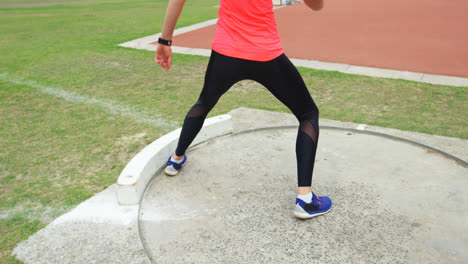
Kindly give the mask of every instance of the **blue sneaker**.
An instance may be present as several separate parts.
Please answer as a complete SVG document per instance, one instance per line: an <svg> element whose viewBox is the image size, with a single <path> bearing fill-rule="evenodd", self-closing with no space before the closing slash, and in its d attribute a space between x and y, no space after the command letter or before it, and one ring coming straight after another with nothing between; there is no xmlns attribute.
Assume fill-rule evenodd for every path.
<svg viewBox="0 0 468 264"><path fill-rule="evenodd" d="M172 155L169 157L166 168L165 169L165 173L170 176L175 176L182 167L183 166L184 166L187 160L187 157L184 153L184 157L181 163L178 163L171 160Z"/></svg>
<svg viewBox="0 0 468 264"><path fill-rule="evenodd" d="M302 219L306 219L321 215L326 213L331 210L332 202L330 198L326 196L317 197L314 193L313 195L311 203L305 203L302 199L296 198L296 204L294 212L295 216Z"/></svg>

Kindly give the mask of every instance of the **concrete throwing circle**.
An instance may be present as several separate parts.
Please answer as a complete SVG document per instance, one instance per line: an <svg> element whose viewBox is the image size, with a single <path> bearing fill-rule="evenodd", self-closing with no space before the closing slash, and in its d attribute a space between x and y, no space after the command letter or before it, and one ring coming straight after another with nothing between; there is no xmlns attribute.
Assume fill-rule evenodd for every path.
<svg viewBox="0 0 468 264"><path fill-rule="evenodd" d="M219 137L199 145L188 152L188 163L176 177L168 177L163 173L155 177L148 186L140 204L139 223L141 240L152 263L447 263L466 263L468 259L468 224L468 169L449 159L431 151L406 143L371 135L335 130L322 129L313 180L313 189L316 194L330 196L335 204L328 214L304 221L295 218L292 213L297 187L295 152L296 129L276 129Z"/></svg>

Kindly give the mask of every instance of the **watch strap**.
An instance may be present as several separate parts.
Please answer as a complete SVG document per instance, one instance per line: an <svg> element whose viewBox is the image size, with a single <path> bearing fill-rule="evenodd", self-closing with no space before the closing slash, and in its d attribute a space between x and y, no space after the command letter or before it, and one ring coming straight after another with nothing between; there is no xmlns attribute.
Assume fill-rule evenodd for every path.
<svg viewBox="0 0 468 264"><path fill-rule="evenodd" d="M159 44L162 44L167 46L171 46L172 44L172 40L168 40L161 38L159 38L158 41Z"/></svg>

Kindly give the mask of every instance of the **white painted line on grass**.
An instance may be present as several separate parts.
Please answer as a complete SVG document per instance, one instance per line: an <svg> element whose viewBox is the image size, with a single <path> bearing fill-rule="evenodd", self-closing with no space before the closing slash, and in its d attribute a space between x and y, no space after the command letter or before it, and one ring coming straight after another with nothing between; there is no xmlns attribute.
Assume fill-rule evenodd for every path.
<svg viewBox="0 0 468 264"><path fill-rule="evenodd" d="M106 112L114 115L118 114L130 118L136 122L163 128L170 131L178 126L176 124L163 118L161 114L157 113L150 113L137 109L132 106L123 104L115 101L104 99L99 99L64 90L64 89L46 86L37 83L37 82L25 79L15 75L7 73L0 73L0 80L19 85L24 85L38 89L39 91L65 100L71 102L97 106Z"/></svg>

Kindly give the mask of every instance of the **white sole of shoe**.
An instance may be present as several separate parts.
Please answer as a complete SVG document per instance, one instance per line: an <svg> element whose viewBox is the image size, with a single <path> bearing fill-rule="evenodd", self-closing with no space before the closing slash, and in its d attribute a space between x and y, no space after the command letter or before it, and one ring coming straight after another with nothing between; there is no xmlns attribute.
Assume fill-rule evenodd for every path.
<svg viewBox="0 0 468 264"><path fill-rule="evenodd" d="M322 215L330 211L331 209L331 208L328 210L327 211L315 214L312 215L307 213L302 207L297 204L296 204L295 208L293 212L296 217L302 219L309 219L318 216Z"/></svg>
<svg viewBox="0 0 468 264"><path fill-rule="evenodd" d="M167 166L164 171L167 174L165 175L172 176L176 176L180 170L179 168L179 170L175 170L172 166ZM185 162L181 167L181 168L185 166Z"/></svg>

